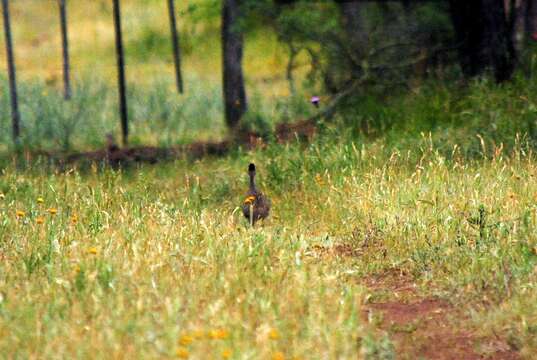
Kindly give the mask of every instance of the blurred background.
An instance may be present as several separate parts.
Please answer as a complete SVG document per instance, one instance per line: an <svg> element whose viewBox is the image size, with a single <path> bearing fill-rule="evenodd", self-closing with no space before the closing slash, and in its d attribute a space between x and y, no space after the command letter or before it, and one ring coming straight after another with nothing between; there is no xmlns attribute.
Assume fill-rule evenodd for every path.
<svg viewBox="0 0 537 360"><path fill-rule="evenodd" d="M167 0L121 0L121 9L131 146L140 144L170 147L195 141L220 140L239 132L250 132L268 140L279 123L292 124L305 119L365 141L381 136L389 143L410 142L420 134L431 132L435 141L451 146L458 142L470 152L480 147L478 139L465 140L470 133L480 134L494 142L510 143L518 134L531 143L535 136L534 76L537 5L533 0L483 1L465 5L457 1L337 1L201 0L178 1L175 5L184 90L184 94L177 94ZM103 147L106 133L112 133L120 142L113 9L112 0L66 0L72 87L72 98L67 102L63 97L62 46L57 0L13 0L9 2L20 109L21 141L26 148L59 151L86 150ZM4 36L1 36L0 151L8 152L12 149L11 115ZM311 96L321 96L319 110L310 104ZM224 57L228 73L228 87L223 83ZM224 56L225 41L231 50Z"/></svg>

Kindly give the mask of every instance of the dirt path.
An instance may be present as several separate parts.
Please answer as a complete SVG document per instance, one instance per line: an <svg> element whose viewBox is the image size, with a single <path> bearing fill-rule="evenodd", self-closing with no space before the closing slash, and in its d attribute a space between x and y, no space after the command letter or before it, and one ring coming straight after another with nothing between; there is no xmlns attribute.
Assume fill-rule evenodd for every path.
<svg viewBox="0 0 537 360"><path fill-rule="evenodd" d="M28 151L23 154L29 164L33 158L45 158L54 164L58 164L62 167L73 164L107 163L113 167L125 167L133 164L142 163L154 164L159 162L172 160L180 158L199 159L209 156L224 156L240 146L249 149L262 148L266 147L269 136L250 131L243 131L233 136L232 140L214 141L199 141L188 144L166 148L162 147L146 146L119 147L113 140L103 149L88 152L68 153L41 151ZM286 143L299 140L299 141L310 142L317 132L315 119L311 118L293 123L281 123L277 125L273 137L278 143Z"/></svg>
<svg viewBox="0 0 537 360"><path fill-rule="evenodd" d="M390 273L368 279L365 283L372 292L372 299L367 305L363 315L377 331L386 331L394 343L398 359L472 360L477 359L520 359L519 354L510 348L504 340L479 337L474 330L468 326L469 322L466 313L466 309L456 308L447 301L438 298L421 296L409 276L396 272Z"/></svg>

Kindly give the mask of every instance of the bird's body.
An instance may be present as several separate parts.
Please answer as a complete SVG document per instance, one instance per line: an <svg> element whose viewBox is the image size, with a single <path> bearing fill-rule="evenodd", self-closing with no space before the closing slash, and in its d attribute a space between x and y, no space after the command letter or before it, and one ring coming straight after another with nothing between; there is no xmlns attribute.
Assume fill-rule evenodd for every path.
<svg viewBox="0 0 537 360"><path fill-rule="evenodd" d="M253 225L256 221L264 219L269 215L271 204L270 200L264 194L257 190L255 182L255 165L250 163L248 171L250 180L249 189L245 200L242 205L242 210L244 215L249 221Z"/></svg>
<svg viewBox="0 0 537 360"><path fill-rule="evenodd" d="M119 147L116 143L114 137L111 133L108 133L106 136L106 145L108 153L112 153L117 151L121 149Z"/></svg>

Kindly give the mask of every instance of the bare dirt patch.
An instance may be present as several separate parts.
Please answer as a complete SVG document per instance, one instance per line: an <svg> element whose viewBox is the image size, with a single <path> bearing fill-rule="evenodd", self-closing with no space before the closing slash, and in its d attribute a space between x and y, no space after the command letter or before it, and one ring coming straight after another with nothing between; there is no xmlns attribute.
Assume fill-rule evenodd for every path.
<svg viewBox="0 0 537 360"><path fill-rule="evenodd" d="M446 300L433 297L425 297L420 295L411 277L407 274L394 270L379 276L367 279L366 284L373 292L372 299L376 298L375 293L389 294L389 300L377 301L373 300L367 305L363 314L377 330L386 331L394 343L399 358L410 359L469 360L478 359L520 359L519 355L515 350L511 349L503 339L491 339L478 336L475 330L471 328L464 308L456 307Z"/></svg>
<svg viewBox="0 0 537 360"><path fill-rule="evenodd" d="M247 149L264 148L267 143L268 135L264 135L250 131L238 131L232 140L195 142L189 144L171 147L134 146L121 148L115 144L109 144L106 148L94 151L67 154L63 153L43 151L28 152L24 155L29 164L33 158L48 158L50 162L64 167L69 164L92 163L103 163L115 167L123 167L138 163L147 163L151 164L180 158L199 159L208 156L224 156L235 148L241 146ZM283 123L278 125L273 135L276 140L280 143L295 141L311 141L317 132L316 123L312 118L291 123Z"/></svg>

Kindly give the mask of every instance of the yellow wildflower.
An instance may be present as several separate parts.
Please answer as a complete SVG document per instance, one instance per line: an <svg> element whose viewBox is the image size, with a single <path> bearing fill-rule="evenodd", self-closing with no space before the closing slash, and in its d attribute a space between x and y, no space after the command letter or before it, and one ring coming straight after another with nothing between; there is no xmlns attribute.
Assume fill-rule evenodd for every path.
<svg viewBox="0 0 537 360"><path fill-rule="evenodd" d="M176 350L176 354L178 358L185 359L187 359L189 357L189 353L188 349L181 347Z"/></svg>
<svg viewBox="0 0 537 360"><path fill-rule="evenodd" d="M72 215L71 220L72 224L76 224L78 221L78 217L75 213L75 215Z"/></svg>
<svg viewBox="0 0 537 360"><path fill-rule="evenodd" d="M42 197L38 197L37 199L37 203L42 204L44 203L44 199Z"/></svg>
<svg viewBox="0 0 537 360"><path fill-rule="evenodd" d="M248 204L248 205L253 203L255 200L256 199L255 196L251 195L249 196L244 200L244 204Z"/></svg>
<svg viewBox="0 0 537 360"><path fill-rule="evenodd" d="M178 341L180 345L186 346L190 345L193 341L193 337L188 335L182 335L179 339L179 341Z"/></svg>
<svg viewBox="0 0 537 360"><path fill-rule="evenodd" d="M324 181L321 175L320 174L316 174L315 176L315 180L319 185L323 185L324 183Z"/></svg>
<svg viewBox="0 0 537 360"><path fill-rule="evenodd" d="M36 223L40 225L44 223L45 219L42 217L40 216L36 218Z"/></svg>
<svg viewBox="0 0 537 360"><path fill-rule="evenodd" d="M5 195L2 193L0 193L0 198L1 200L5 199Z"/></svg>
<svg viewBox="0 0 537 360"><path fill-rule="evenodd" d="M98 253L98 249L95 247L90 247L87 252L90 254L96 255Z"/></svg>
<svg viewBox="0 0 537 360"><path fill-rule="evenodd" d="M192 333L193 338L198 339L200 339L204 337L205 333L203 330L197 330Z"/></svg>
<svg viewBox="0 0 537 360"><path fill-rule="evenodd" d="M268 334L269 338L272 340L277 340L279 338L279 334L277 330L275 329L271 329Z"/></svg>
<svg viewBox="0 0 537 360"><path fill-rule="evenodd" d="M227 359L231 358L232 352L230 349L225 349L222 353L222 357L225 359Z"/></svg>
<svg viewBox="0 0 537 360"><path fill-rule="evenodd" d="M56 215L58 211L56 208L51 208L47 209L47 212L51 214L52 215Z"/></svg>
<svg viewBox="0 0 537 360"><path fill-rule="evenodd" d="M276 352L272 357L273 360L285 360L285 357L283 353L281 352Z"/></svg>
<svg viewBox="0 0 537 360"><path fill-rule="evenodd" d="M24 211L18 210L17 212L16 210L16 215L18 218L22 218L26 216L26 213Z"/></svg>
<svg viewBox="0 0 537 360"><path fill-rule="evenodd" d="M225 330L221 329L217 329L215 330L211 330L209 333L209 337L216 340L225 339L229 336L229 333Z"/></svg>

